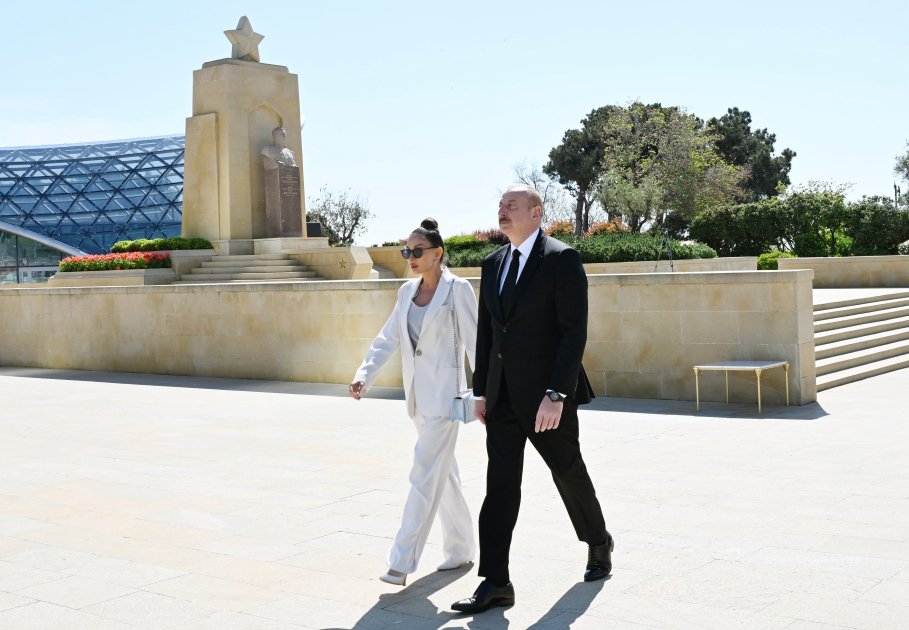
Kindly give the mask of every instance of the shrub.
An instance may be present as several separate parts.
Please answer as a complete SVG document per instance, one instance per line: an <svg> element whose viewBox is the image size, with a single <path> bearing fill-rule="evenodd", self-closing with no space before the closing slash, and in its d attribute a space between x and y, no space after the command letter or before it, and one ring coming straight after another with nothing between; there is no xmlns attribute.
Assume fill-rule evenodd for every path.
<svg viewBox="0 0 909 630"><path fill-rule="evenodd" d="M213 249L211 242L206 239L197 237L193 238L171 237L169 238L126 240L116 242L110 249L111 253L133 252L141 251L187 250Z"/></svg>
<svg viewBox="0 0 909 630"><path fill-rule="evenodd" d="M902 255L909 255L909 240L906 241L898 245L898 253Z"/></svg>
<svg viewBox="0 0 909 630"><path fill-rule="evenodd" d="M574 237L575 226L573 221L565 220L558 220L553 222L544 230L547 234L561 240L569 239Z"/></svg>
<svg viewBox="0 0 909 630"><path fill-rule="evenodd" d="M489 243L492 243L501 246L505 245L509 243L508 237L498 228L492 228L485 230L479 230L474 233L478 240Z"/></svg>
<svg viewBox="0 0 909 630"><path fill-rule="evenodd" d="M622 231L600 229L590 236L580 238L557 230L556 237L577 250L580 254L584 263L645 261L652 261L669 258L662 235L649 233L641 234ZM446 240L447 254L450 268L480 266L484 258L499 249L500 245L494 242L470 238L476 235L460 235ZM717 256L716 251L702 243L691 241L681 241L670 239L673 259L713 258Z"/></svg>
<svg viewBox="0 0 909 630"><path fill-rule="evenodd" d="M797 258L796 255L788 252L784 252L777 250L773 250L762 254L758 257L757 268L759 270L778 270L778 259L783 258Z"/></svg>
<svg viewBox="0 0 909 630"><path fill-rule="evenodd" d="M454 250L469 249L473 249L486 244L479 240L475 234L460 234L444 239L444 243L446 250L450 252Z"/></svg>
<svg viewBox="0 0 909 630"><path fill-rule="evenodd" d="M899 243L909 238L909 213L897 210L889 199L881 197L869 197L847 204L842 194L834 190L795 191L784 198L776 197L746 204L706 210L694 218L689 231L692 237L713 247L723 256L759 255L772 249L791 251L799 256L895 255Z"/></svg>
<svg viewBox="0 0 909 630"><path fill-rule="evenodd" d="M171 260L169 254L163 254L144 252L128 252L124 253L115 253L100 255L72 256L62 259L59 264L60 272L97 271L156 268L171 268Z"/></svg>
<svg viewBox="0 0 909 630"><path fill-rule="evenodd" d="M460 267L477 267L481 265L484 258L500 248L500 246L492 243L485 243L482 248L467 249L463 249L447 252L448 260L448 265L453 268Z"/></svg>
<svg viewBox="0 0 909 630"><path fill-rule="evenodd" d="M605 233L582 239L571 239L569 244L579 251L584 263L615 262L648 261L664 260L668 258L668 253L661 236L647 233L642 234L622 233ZM691 242L682 242L670 239L669 244L674 259L714 258L718 255L715 250L701 243Z"/></svg>
<svg viewBox="0 0 909 630"><path fill-rule="evenodd" d="M590 226L590 227L584 235L588 237L600 234L623 232L630 232L630 228L622 222L620 218L616 217L614 220L597 222Z"/></svg>
<svg viewBox="0 0 909 630"><path fill-rule="evenodd" d="M446 252L450 260L460 260L459 254L472 253L470 260L474 260L476 252L491 252L509 242L506 236L496 228L487 230L482 230L469 234L463 234L450 237L444 240ZM476 266L471 264L462 266ZM486 254L479 258L480 261Z"/></svg>
<svg viewBox="0 0 909 630"><path fill-rule="evenodd" d="M842 255L888 255L899 254L899 244L909 238L909 214L904 210L899 210L893 206L892 200L881 197L866 197L847 206L842 219L842 229L849 241Z"/></svg>
<svg viewBox="0 0 909 630"><path fill-rule="evenodd" d="M382 246L385 247L391 246L395 247L399 247L403 246L406 242L406 240L402 239L400 239L396 241L386 241L382 243Z"/></svg>

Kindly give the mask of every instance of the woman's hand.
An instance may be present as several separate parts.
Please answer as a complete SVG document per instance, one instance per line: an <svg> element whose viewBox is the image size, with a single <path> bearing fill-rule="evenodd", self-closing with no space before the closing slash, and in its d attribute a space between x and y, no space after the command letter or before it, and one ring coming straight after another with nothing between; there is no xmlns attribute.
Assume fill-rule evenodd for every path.
<svg viewBox="0 0 909 630"><path fill-rule="evenodd" d="M356 400L360 400L364 392L365 382L363 381L355 381L350 384L348 389L350 396Z"/></svg>

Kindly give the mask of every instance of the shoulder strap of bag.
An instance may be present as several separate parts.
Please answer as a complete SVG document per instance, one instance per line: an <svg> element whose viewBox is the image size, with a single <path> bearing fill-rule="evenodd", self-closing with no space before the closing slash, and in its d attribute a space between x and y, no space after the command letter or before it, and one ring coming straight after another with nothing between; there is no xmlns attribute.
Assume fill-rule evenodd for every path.
<svg viewBox="0 0 909 630"><path fill-rule="evenodd" d="M456 397L459 397L461 392L460 385L460 347L455 308L454 280L453 282L452 280L450 290L451 300L450 311L453 330L454 345L456 368Z"/></svg>

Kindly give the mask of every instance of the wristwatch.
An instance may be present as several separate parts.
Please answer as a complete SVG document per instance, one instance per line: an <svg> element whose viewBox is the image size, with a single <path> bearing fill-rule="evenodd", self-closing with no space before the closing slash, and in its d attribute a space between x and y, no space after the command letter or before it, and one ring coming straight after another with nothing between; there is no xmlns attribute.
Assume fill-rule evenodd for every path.
<svg viewBox="0 0 909 630"><path fill-rule="evenodd" d="M554 390L550 389L546 391L546 394L551 401L556 402L564 402L565 396Z"/></svg>

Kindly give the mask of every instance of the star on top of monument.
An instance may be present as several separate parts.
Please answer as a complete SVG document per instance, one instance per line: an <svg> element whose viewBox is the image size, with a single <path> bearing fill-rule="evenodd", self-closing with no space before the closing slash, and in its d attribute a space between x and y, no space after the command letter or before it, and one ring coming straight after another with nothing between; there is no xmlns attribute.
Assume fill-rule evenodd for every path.
<svg viewBox="0 0 909 630"><path fill-rule="evenodd" d="M224 33L232 44L232 53L231 58L236 59L258 62L260 61L258 46L264 36L254 32L248 19L246 16L241 16L236 30L226 30Z"/></svg>

